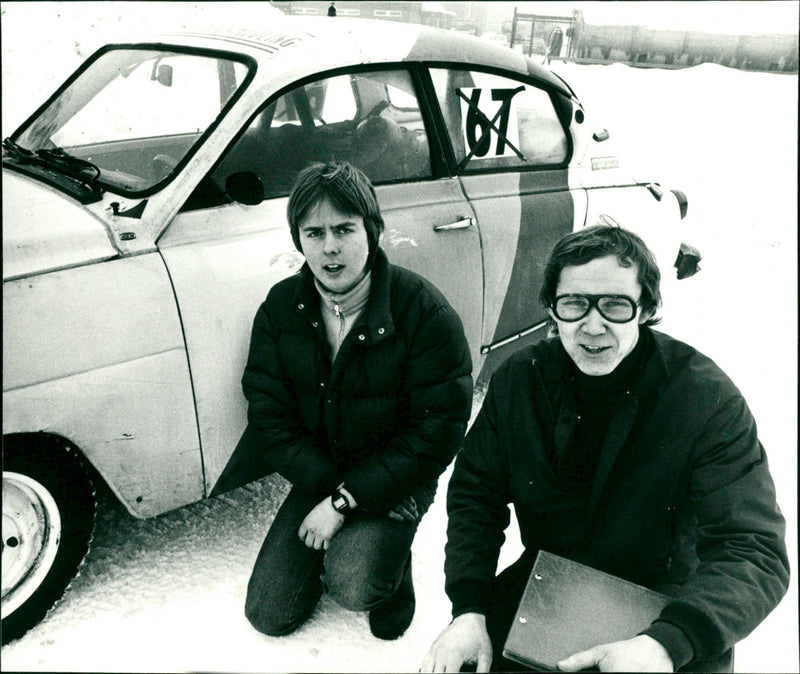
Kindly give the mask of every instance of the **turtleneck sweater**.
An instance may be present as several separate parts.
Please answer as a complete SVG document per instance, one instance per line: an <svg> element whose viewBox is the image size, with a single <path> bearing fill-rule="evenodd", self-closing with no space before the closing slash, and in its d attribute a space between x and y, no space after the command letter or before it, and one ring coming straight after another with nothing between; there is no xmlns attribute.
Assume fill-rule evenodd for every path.
<svg viewBox="0 0 800 674"><path fill-rule="evenodd" d="M639 340L634 348L610 374L598 376L586 375L573 364L571 376L579 418L566 449L559 462L559 474L570 489L587 497L597 468L601 448L612 418L626 395L632 388L643 369L650 352L649 333L641 330Z"/></svg>
<svg viewBox="0 0 800 674"><path fill-rule="evenodd" d="M331 348L331 362L334 362L344 340L358 318L363 312L369 299L371 284L371 272L368 272L354 287L344 293L334 293L325 288L315 279L315 286L321 298L321 312L326 332L327 340Z"/></svg>

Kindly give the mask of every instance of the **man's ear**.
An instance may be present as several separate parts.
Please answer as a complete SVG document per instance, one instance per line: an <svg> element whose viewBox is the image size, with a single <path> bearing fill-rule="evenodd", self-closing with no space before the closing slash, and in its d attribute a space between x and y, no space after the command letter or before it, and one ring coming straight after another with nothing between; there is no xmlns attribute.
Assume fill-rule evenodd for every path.
<svg viewBox="0 0 800 674"><path fill-rule="evenodd" d="M642 325L652 318L656 312L654 310L646 311L642 310L639 315L638 322L641 326Z"/></svg>
<svg viewBox="0 0 800 674"><path fill-rule="evenodd" d="M548 307L547 310L549 317L547 328L547 337L555 337L559 335L557 320L552 310L552 308Z"/></svg>

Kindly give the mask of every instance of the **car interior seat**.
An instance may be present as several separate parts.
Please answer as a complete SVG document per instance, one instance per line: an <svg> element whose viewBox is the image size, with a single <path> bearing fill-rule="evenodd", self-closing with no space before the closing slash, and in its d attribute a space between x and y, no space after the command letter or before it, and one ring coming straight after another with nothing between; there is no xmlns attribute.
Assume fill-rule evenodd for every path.
<svg viewBox="0 0 800 674"><path fill-rule="evenodd" d="M380 182L423 175L430 173L430 163L426 137L424 131L414 132L387 117L381 116L370 116L360 122L355 131L353 144L354 150L354 162L375 182Z"/></svg>

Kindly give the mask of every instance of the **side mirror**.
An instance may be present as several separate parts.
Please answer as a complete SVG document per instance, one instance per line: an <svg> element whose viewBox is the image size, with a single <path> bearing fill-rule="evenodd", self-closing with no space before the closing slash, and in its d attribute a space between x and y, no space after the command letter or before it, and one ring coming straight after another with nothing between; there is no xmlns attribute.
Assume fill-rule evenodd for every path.
<svg viewBox="0 0 800 674"><path fill-rule="evenodd" d="M264 198L264 189L262 181L255 173L249 172L238 172L230 175L226 180L225 185L226 192L235 201L247 205L256 205L262 202Z"/></svg>
<svg viewBox="0 0 800 674"><path fill-rule="evenodd" d="M157 76L157 81L162 85L166 87L171 87L173 80L173 66L164 64L158 67Z"/></svg>
<svg viewBox="0 0 800 674"><path fill-rule="evenodd" d="M154 64L150 80L158 81L162 85L166 87L171 87L173 80L173 66L166 64L161 64L160 59Z"/></svg>
<svg viewBox="0 0 800 674"><path fill-rule="evenodd" d="M691 277L700 271L700 263L702 256L697 248L682 242L680 248L677 258L674 264L676 268L677 278L680 280Z"/></svg>

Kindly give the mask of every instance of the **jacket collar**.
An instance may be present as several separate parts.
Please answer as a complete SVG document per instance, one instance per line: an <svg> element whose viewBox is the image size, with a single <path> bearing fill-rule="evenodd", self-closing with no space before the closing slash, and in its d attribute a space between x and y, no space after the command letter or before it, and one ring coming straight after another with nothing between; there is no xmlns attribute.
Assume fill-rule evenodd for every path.
<svg viewBox="0 0 800 674"><path fill-rule="evenodd" d="M660 387L666 382L669 372L660 341L648 326L641 327L640 339L648 341L649 354L639 376L632 382L630 393L624 397L619 408L612 418L600 454L597 469L589 497L586 523L590 522L596 511L603 491L616 461L636 422L639 414L649 411ZM554 433L557 452L561 451L573 430L577 417L574 383L569 379L573 376L572 361L556 336L555 357L544 363L545 377L563 395L555 403L560 412L555 422Z"/></svg>
<svg viewBox="0 0 800 674"><path fill-rule="evenodd" d="M640 326L640 340L648 340L650 353L639 377L632 381L631 390L640 399L650 399L670 376L670 369L664 355L660 337L661 333L654 331L649 326ZM563 346L558 336L552 338L553 345L552 357L543 359L541 363L543 375L548 387L558 388L571 377L573 370L573 363Z"/></svg>
<svg viewBox="0 0 800 674"><path fill-rule="evenodd" d="M364 311L356 322L351 331L362 344L378 343L396 332L391 310L391 287L392 281L391 266L382 248L377 248L371 272L371 285L370 296ZM300 270L300 280L294 298L294 305L303 312L313 307L314 318L307 312L308 321L321 320L320 297L314 282L314 276L306 262Z"/></svg>
<svg viewBox="0 0 800 674"><path fill-rule="evenodd" d="M361 312L366 306L369 298L371 287L371 270L366 272L363 278L352 288L344 293L334 293L328 290L316 279L314 281L315 287L322 300L322 305L332 314L341 314L348 316Z"/></svg>

